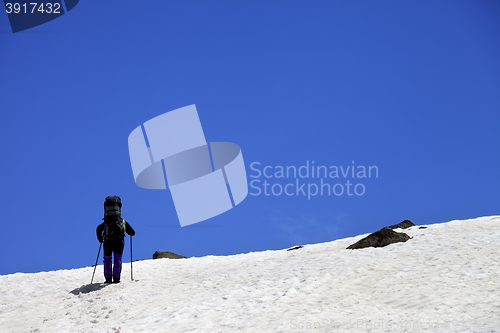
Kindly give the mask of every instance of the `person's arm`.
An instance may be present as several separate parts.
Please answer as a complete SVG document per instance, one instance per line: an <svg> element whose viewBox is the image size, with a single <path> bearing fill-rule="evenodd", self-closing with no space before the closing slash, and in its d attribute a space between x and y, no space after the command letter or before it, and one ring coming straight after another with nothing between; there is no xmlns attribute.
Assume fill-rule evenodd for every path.
<svg viewBox="0 0 500 333"><path fill-rule="evenodd" d="M99 242L102 243L103 241L104 222L102 223L96 228L96 232L97 236Z"/></svg>
<svg viewBox="0 0 500 333"><path fill-rule="evenodd" d="M126 220L124 220L125 222L125 230L129 235L133 236L135 235L135 231Z"/></svg>

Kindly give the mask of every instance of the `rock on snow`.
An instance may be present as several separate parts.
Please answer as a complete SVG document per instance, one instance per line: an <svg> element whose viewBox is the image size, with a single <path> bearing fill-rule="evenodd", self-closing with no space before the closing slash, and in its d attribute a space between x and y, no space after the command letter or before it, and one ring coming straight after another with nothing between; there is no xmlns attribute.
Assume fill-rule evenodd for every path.
<svg viewBox="0 0 500 333"><path fill-rule="evenodd" d="M345 248L366 235L319 244L306 245L298 251L269 251L219 257L211 256L178 260L147 260L134 263L134 276L139 281L129 281L130 266L124 263L121 284L104 286L102 266L98 266L94 285L88 285L93 267L28 274L17 273L0 277L0 332L7 332L302 332L499 332L500 326L500 216L438 224L428 225L426 229L411 227L404 230L412 238L404 243L397 243L381 248L367 248L354 251Z"/></svg>

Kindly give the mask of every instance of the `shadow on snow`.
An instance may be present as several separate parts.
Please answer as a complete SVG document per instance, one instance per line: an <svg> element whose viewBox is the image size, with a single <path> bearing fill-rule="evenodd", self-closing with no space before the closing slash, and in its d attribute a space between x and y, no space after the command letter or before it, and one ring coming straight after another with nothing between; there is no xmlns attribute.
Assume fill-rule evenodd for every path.
<svg viewBox="0 0 500 333"><path fill-rule="evenodd" d="M85 294L96 291L100 290L108 286L108 284L100 283L95 283L97 284L92 284L84 285L69 292L74 295L78 295L81 293Z"/></svg>

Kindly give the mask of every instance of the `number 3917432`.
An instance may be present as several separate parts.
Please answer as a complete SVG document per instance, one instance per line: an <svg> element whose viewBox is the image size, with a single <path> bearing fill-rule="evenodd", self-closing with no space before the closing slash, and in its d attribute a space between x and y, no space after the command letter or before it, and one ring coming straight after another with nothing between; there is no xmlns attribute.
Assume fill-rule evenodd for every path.
<svg viewBox="0 0 500 333"><path fill-rule="evenodd" d="M30 14L38 13L55 14L60 14L61 7L60 3L28 3L30 4L24 3L23 4L17 3L6 3L6 11L8 14L15 13L15 14L19 13Z"/></svg>

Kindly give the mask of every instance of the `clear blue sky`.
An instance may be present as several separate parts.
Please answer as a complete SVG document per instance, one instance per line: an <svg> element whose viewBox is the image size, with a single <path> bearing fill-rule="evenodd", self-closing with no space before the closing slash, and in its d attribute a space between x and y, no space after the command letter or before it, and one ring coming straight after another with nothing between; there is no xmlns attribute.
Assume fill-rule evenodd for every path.
<svg viewBox="0 0 500 333"><path fill-rule="evenodd" d="M0 13L0 26L1 198L0 274L44 271L93 265L99 247L94 230L101 221L104 197L117 194L123 199L123 216L137 231L134 241L134 259L149 259L156 250L171 251L187 256L224 255L286 248L294 245L323 242L370 232L408 218L418 225L500 214L500 3L496 1L81 1L71 12L41 26L13 35L5 13ZM239 206L223 214L190 227L180 228L169 190L144 190L135 185L128 154L127 137L134 128L159 114L195 103L208 141L230 141L240 145L250 182L251 162L260 162L262 166L303 166L308 161L324 166L377 165L379 178L349 180L354 183L363 183L367 191L361 196L269 196L248 196ZM271 179L267 181L284 185L297 179ZM332 184L345 183L346 179L324 179ZM129 260L129 238L124 257ZM320 179L298 179L310 183Z"/></svg>

